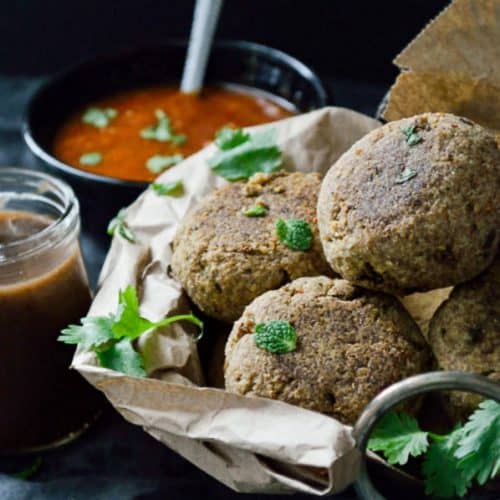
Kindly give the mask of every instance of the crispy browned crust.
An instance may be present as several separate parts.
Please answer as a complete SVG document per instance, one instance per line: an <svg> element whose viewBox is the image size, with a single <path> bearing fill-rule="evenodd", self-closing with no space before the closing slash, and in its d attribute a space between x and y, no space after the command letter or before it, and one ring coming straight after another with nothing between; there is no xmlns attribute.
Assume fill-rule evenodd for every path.
<svg viewBox="0 0 500 500"><path fill-rule="evenodd" d="M449 299L437 310L430 323L429 340L440 368L446 370L471 371L485 376L500 383L500 261L498 257L494 264L485 272L470 282L455 287ZM444 397L452 417L463 419L474 410L481 398L472 394L460 392L453 392Z"/></svg>
<svg viewBox="0 0 500 500"><path fill-rule="evenodd" d="M343 280L334 280L324 277L298 279L278 290L267 292L252 302L234 326L226 345L225 379L226 389L240 394L277 399L330 415L345 423L352 424L369 401L384 388L401 379L426 370L430 361L430 352L416 324L396 299L384 294L360 289ZM288 321L294 326L298 337L297 350L286 354L272 354L256 346L253 335L256 324L277 319Z"/></svg>
<svg viewBox="0 0 500 500"><path fill-rule="evenodd" d="M188 216L179 228L173 244L172 271L192 300L207 314L221 320L231 322L239 317L248 303L265 291L276 288L298 277L331 273L324 258L317 227L316 207L320 181L317 174L289 173L280 173L272 175L258 174L247 183L234 183L217 190L202 201L198 208ZM313 247L305 252L291 250L276 238L275 222L279 218L300 218L308 221L313 232ZM246 217L243 210L257 203L265 205L269 211L265 217Z"/></svg>
<svg viewBox="0 0 500 500"><path fill-rule="evenodd" d="M388 124L371 132L351 147L330 170L323 181L318 201L318 221L326 258L336 272L346 279L365 287L401 294L449 286L471 279L485 269L492 261L497 251L500 233L500 153L494 137L481 127L465 119L442 113L428 113ZM422 141L411 147L401 129L415 124ZM410 172L415 172L405 181L401 179Z"/></svg>

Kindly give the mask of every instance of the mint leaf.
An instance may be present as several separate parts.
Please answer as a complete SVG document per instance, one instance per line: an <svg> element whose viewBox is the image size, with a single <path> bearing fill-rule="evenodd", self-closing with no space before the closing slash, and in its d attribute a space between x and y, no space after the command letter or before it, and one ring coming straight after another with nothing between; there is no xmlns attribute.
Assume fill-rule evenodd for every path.
<svg viewBox="0 0 500 500"><path fill-rule="evenodd" d="M422 468L423 474L425 478L425 490L426 494L433 495L443 498L452 498L456 495L463 498L470 486L470 482L458 466L458 462L454 456L459 443L463 435L463 429L459 427L449 434L445 436L438 436L432 435L433 440L428 449Z"/></svg>
<svg viewBox="0 0 500 500"><path fill-rule="evenodd" d="M248 139L234 147L227 148L227 143L223 142L226 148L220 150L207 160L207 163L217 175L219 175L230 181L234 181L246 179L259 172L270 173L277 171L281 167L282 161L282 154L276 144L276 131L273 127L266 130L252 134Z"/></svg>
<svg viewBox="0 0 500 500"><path fill-rule="evenodd" d="M116 217L112 219L108 225L107 232L108 235L113 236L116 234L118 234L129 242L134 243L136 242L136 238L135 234L128 226L125 220L126 213L126 209L121 209L118 213Z"/></svg>
<svg viewBox="0 0 500 500"><path fill-rule="evenodd" d="M100 316L95 317L89 316L81 319L81 325L69 325L66 329L62 330L61 334L58 338L59 341L68 344L79 344L86 350L98 348L105 344L114 338L112 327L114 323L114 318L111 314L110 316Z"/></svg>
<svg viewBox="0 0 500 500"><path fill-rule="evenodd" d="M261 204L256 204L244 210L243 213L245 216L252 217L261 217L267 215L268 211L267 207Z"/></svg>
<svg viewBox="0 0 500 500"><path fill-rule="evenodd" d="M96 352L101 366L107 368L132 376L141 377L147 376L144 368L144 362L141 355L135 351L130 340L126 339L122 339L103 352Z"/></svg>
<svg viewBox="0 0 500 500"><path fill-rule="evenodd" d="M170 119L162 109L156 109L155 114L157 121L155 124L141 130L140 135L143 139L155 140L161 142L170 142L176 145L180 145L186 143L187 137L182 134L175 134L172 127Z"/></svg>
<svg viewBox="0 0 500 500"><path fill-rule="evenodd" d="M152 183L151 188L160 196L169 196L178 197L184 195L184 187L182 181L177 181L166 183Z"/></svg>
<svg viewBox="0 0 500 500"><path fill-rule="evenodd" d="M485 484L488 479L493 478L500 470L500 403L492 400L486 400L480 403L478 407L470 417L464 427L456 450L454 455L459 461L458 466L469 482L475 478L481 486Z"/></svg>
<svg viewBox="0 0 500 500"><path fill-rule="evenodd" d="M420 455L426 451L429 445L428 440L428 433L420 430L417 421L412 417L405 413L400 413L390 412L383 416L374 430L368 442L368 448L373 451L382 451L385 457L390 464L396 464L403 465L407 463L410 455L416 457Z"/></svg>
<svg viewBox="0 0 500 500"><path fill-rule="evenodd" d="M90 166L96 165L100 163L102 161L102 157L101 153L97 152L89 152L80 156L79 162L81 165Z"/></svg>
<svg viewBox="0 0 500 500"><path fill-rule="evenodd" d="M155 155L151 157L147 160L146 165L147 169L153 173L158 174L170 167L175 165L183 160L184 158L182 154L174 154L172 155Z"/></svg>
<svg viewBox="0 0 500 500"><path fill-rule="evenodd" d="M276 232L278 239L290 248L294 250L305 251L311 248L313 237L312 231L308 222L302 219L292 219L286 220L282 219L278 219L275 224Z"/></svg>
<svg viewBox="0 0 500 500"><path fill-rule="evenodd" d="M244 132L242 128L234 129L229 127L225 127L216 132L216 136L215 143L221 150L226 150L231 149L249 140L250 138L250 134Z"/></svg>
<svg viewBox="0 0 500 500"><path fill-rule="evenodd" d="M254 341L258 347L272 353L279 354L284 354L295 350L297 342L297 335L295 330L291 324L285 321L279 320L273 320L266 323L257 324L255 328Z"/></svg>
<svg viewBox="0 0 500 500"><path fill-rule="evenodd" d="M91 125L97 128L106 128L109 124L118 114L116 110L112 108L105 108L91 107L86 110L82 116L82 121L87 124Z"/></svg>

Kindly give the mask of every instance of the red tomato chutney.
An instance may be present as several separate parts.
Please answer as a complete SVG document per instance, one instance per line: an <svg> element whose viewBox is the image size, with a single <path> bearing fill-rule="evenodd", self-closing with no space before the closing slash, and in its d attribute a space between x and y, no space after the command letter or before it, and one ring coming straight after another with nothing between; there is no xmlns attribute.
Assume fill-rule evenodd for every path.
<svg viewBox="0 0 500 500"><path fill-rule="evenodd" d="M182 94L176 87L166 86L124 91L89 104L71 115L56 134L53 145L53 153L57 158L74 167L104 176L136 181L152 181L160 171L146 167L148 160L157 155L167 156L176 155L189 156L213 140L216 132L224 126L240 127L260 124L285 118L294 114L291 107L287 109L267 95L244 87L208 87L199 95ZM171 141L165 134L151 137L151 129L158 125L161 115L163 119L162 128L167 127L175 137ZM89 115L90 110L105 113L105 117Z"/></svg>

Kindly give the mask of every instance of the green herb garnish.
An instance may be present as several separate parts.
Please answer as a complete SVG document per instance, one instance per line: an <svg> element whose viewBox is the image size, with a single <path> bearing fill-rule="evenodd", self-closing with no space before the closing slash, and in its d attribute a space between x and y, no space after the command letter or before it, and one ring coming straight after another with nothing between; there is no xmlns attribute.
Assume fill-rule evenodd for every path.
<svg viewBox="0 0 500 500"><path fill-rule="evenodd" d="M184 187L182 181L178 180L180 181L175 181L167 183L152 183L151 187L158 195L163 196L172 196L176 197L184 195Z"/></svg>
<svg viewBox="0 0 500 500"><path fill-rule="evenodd" d="M417 171L414 170L409 168L405 168L398 178L395 181L396 184L402 184L408 181L413 178L417 175Z"/></svg>
<svg viewBox="0 0 500 500"><path fill-rule="evenodd" d="M80 156L80 157L79 161L81 165L85 165L90 166L96 165L102 161L102 157L101 153L97 152L89 152Z"/></svg>
<svg viewBox="0 0 500 500"><path fill-rule="evenodd" d="M422 468L425 481L426 493L444 498L450 498L456 495L463 497L475 479L481 486L500 472L500 403L490 400L484 400L478 407L463 426L458 426L447 435L440 435L420 430L417 421L412 417L403 413L398 415L392 412L385 416L379 423L373 432L367 447L373 451L382 451L389 464L405 465L410 455L416 457L426 453Z"/></svg>
<svg viewBox="0 0 500 500"><path fill-rule="evenodd" d="M32 464L28 467L13 475L16 479L26 480L29 479L35 475L39 470L43 461L41 456L35 458Z"/></svg>
<svg viewBox="0 0 500 500"><path fill-rule="evenodd" d="M171 155L155 155L149 158L146 163L146 167L153 173L158 174L164 170L170 167L175 165L184 159L183 154L175 154Z"/></svg>
<svg viewBox="0 0 500 500"><path fill-rule="evenodd" d="M107 234L111 236L118 234L129 242L134 243L136 242L136 237L134 233L128 226L125 220L126 213L126 209L121 209L115 217L109 222L107 230Z"/></svg>
<svg viewBox="0 0 500 500"><path fill-rule="evenodd" d="M258 203L254 205L244 210L243 209L243 214L248 217L262 217L268 214L268 207Z"/></svg>
<svg viewBox="0 0 500 500"><path fill-rule="evenodd" d="M132 342L147 331L166 326L178 321L188 321L194 324L203 332L203 322L191 314L173 316L158 322L152 322L140 316L139 311L139 305L135 287L129 286L124 291L119 291L119 299L117 312L108 316L86 317L81 319L81 325L71 325L62 331L58 340L67 344L78 344L84 349L94 351L98 358L101 366L133 376L145 376L144 361L140 353L134 350Z"/></svg>
<svg viewBox="0 0 500 500"><path fill-rule="evenodd" d="M275 225L276 229L276 233L280 241L284 243L288 247L294 250L306 251L311 248L313 237L312 231L308 222L302 219L292 219L286 220L282 219L278 219Z"/></svg>
<svg viewBox="0 0 500 500"><path fill-rule="evenodd" d="M255 330L254 339L257 346L262 349L275 354L283 354L291 352L295 350L297 342L297 335L295 330L292 325L286 321L278 320L273 320L266 323L257 324Z"/></svg>
<svg viewBox="0 0 500 500"><path fill-rule="evenodd" d="M87 124L91 125L97 128L103 128L107 127L112 120L116 117L118 113L115 109L111 108L105 108L91 107L86 110L82 116L82 121Z"/></svg>
<svg viewBox="0 0 500 500"><path fill-rule="evenodd" d="M406 139L406 141L409 146L413 146L421 142L422 140L421 136L417 133L417 126L414 124L406 127L402 128L402 132L404 135Z"/></svg>
<svg viewBox="0 0 500 500"><path fill-rule="evenodd" d="M182 134L175 134L170 119L163 110L157 109L155 112L157 123L141 130L140 135L143 139L155 140L161 142L170 142L176 145L181 145L185 143L187 139L186 135Z"/></svg>
<svg viewBox="0 0 500 500"><path fill-rule="evenodd" d="M216 136L215 143L221 150L226 150L231 149L249 140L250 138L250 134L244 132L242 128L234 129L229 127L225 127L216 132Z"/></svg>
<svg viewBox="0 0 500 500"><path fill-rule="evenodd" d="M270 173L277 171L282 165L282 154L276 144L276 129L269 128L263 131L247 135L241 131L235 131L231 136L228 132L219 131L216 142L220 149L207 162L215 173L230 181L234 181L246 179L259 172Z"/></svg>

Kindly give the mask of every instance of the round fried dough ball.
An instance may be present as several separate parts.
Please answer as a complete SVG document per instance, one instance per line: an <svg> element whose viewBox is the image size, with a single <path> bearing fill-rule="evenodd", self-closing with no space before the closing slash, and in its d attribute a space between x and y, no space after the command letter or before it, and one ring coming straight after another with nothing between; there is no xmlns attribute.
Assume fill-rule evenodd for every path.
<svg viewBox="0 0 500 500"><path fill-rule="evenodd" d="M257 174L246 183L234 183L217 190L204 199L179 227L173 245L172 269L174 277L180 282L193 302L208 315L230 323L240 317L245 306L265 291L277 288L297 277L323 274L331 272L324 258L317 227L316 208L320 180L317 174L306 174L298 173ZM285 220L300 219L307 221L312 232L312 243L310 249L303 251L291 249L278 239L276 232L276 221L281 218ZM245 216L246 210L257 205L265 208L266 213L260 216Z"/></svg>
<svg viewBox="0 0 500 500"><path fill-rule="evenodd" d="M326 257L332 268L344 278L361 286L401 294L440 288L469 280L481 272L492 262L498 247L500 232L500 154L494 137L485 129L466 119L443 113L427 113L389 123L371 132L356 143L331 167L322 184L318 205L318 223Z"/></svg>
<svg viewBox="0 0 500 500"><path fill-rule="evenodd" d="M444 370L468 371L480 374L500 383L500 258L497 258L493 265L482 274L473 280L455 287L448 300L443 303L431 320L429 332L429 341L440 368ZM462 392L452 392L444 395L450 415L456 419L463 420L475 409L482 398L478 395Z"/></svg>
<svg viewBox="0 0 500 500"><path fill-rule="evenodd" d="M320 277L298 279L277 290L265 293L251 303L242 316L234 325L226 346L225 377L226 389L239 394L276 399L330 415L347 424L353 424L369 401L387 386L403 378L425 371L429 366L430 352L416 324L395 298L378 292L371 292L354 286L344 280ZM255 336L256 325L274 320L286 321L295 329L297 336L296 350L284 354L274 354L256 345Z"/></svg>

